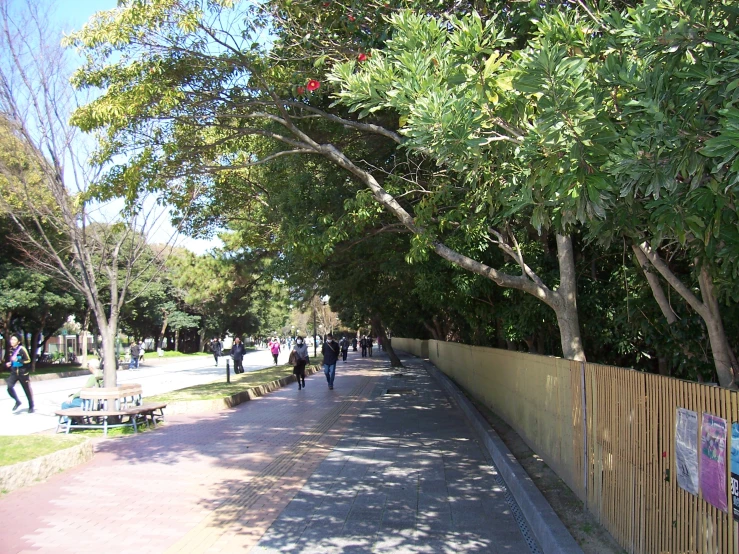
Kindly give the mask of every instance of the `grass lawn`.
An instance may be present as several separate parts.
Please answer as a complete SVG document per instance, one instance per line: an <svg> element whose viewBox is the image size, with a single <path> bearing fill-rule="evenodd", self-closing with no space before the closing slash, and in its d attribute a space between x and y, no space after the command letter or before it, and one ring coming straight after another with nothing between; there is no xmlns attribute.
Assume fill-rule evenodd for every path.
<svg viewBox="0 0 739 554"><path fill-rule="evenodd" d="M35 375L55 373L74 371L85 369L79 364L58 364L56 365L45 365L41 367L37 367L35 371L30 375ZM7 379L9 376L9 371L0 371L0 379Z"/></svg>
<svg viewBox="0 0 739 554"><path fill-rule="evenodd" d="M63 436L31 435L29 436L0 436L0 466L5 466L29 460L74 446L87 439L83 436Z"/></svg>
<svg viewBox="0 0 739 554"><path fill-rule="evenodd" d="M210 356L210 353L200 352L186 354L178 351L164 351L162 357L166 358L181 357L206 356ZM145 354L145 360L148 356L151 360L159 357L155 351L147 351Z"/></svg>
<svg viewBox="0 0 739 554"><path fill-rule="evenodd" d="M270 382L292 374L292 365L283 365L275 366L238 375L231 374L231 384L226 383L224 379L216 382L198 385L173 391L163 394L146 398L147 401L173 402L199 400L210 400L222 398L245 390L249 388Z"/></svg>

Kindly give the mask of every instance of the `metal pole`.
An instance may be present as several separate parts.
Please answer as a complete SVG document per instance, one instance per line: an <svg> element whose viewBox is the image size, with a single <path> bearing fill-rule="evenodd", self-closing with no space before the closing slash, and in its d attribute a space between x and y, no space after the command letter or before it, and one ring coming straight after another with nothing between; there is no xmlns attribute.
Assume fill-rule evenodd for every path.
<svg viewBox="0 0 739 554"><path fill-rule="evenodd" d="M230 383L230 361L227 357L226 365L227 379L227 383Z"/></svg>
<svg viewBox="0 0 739 554"><path fill-rule="evenodd" d="M317 350L316 329L316 309L314 305L313 314L313 323L314 331L313 335L314 341L314 357L317 357Z"/></svg>

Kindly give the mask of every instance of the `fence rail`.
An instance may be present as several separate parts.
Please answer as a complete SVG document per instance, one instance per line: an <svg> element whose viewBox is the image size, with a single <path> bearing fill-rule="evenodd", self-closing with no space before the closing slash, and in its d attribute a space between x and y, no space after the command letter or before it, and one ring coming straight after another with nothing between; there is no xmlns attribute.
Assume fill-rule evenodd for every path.
<svg viewBox="0 0 739 554"><path fill-rule="evenodd" d="M502 417L553 470L563 479L601 523L628 552L636 554L739 554L737 527L732 518L730 470L731 423L739 421L739 399L735 391L622 368L448 342L393 338L395 348L428 358L472 396ZM699 424L704 413L725 419L727 428L724 459L728 513L706 502L701 493L694 495L678 486L675 447L676 412L679 407L697 412Z"/></svg>

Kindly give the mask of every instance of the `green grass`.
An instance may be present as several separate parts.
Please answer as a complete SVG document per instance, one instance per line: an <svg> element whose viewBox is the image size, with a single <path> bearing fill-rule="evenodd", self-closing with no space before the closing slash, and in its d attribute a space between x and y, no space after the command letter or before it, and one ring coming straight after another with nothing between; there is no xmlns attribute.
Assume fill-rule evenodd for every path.
<svg viewBox="0 0 739 554"><path fill-rule="evenodd" d="M213 355L211 353L199 352L186 354L178 351L164 351L162 357L166 358L179 357L207 356ZM147 351L145 354L145 358L154 359L159 357L155 351Z"/></svg>
<svg viewBox="0 0 739 554"><path fill-rule="evenodd" d="M28 436L0 436L0 466L6 466L29 460L74 446L86 440L86 437L78 436L59 436L37 435L30 435Z"/></svg>
<svg viewBox="0 0 739 554"><path fill-rule="evenodd" d="M146 401L171 402L202 400L212 400L222 398L245 390L249 388L270 382L292 374L292 365L283 365L275 366L238 375L232 374L230 384L225 382L225 378L217 382L208 383L185 388L152 397L146 397Z"/></svg>
<svg viewBox="0 0 739 554"><path fill-rule="evenodd" d="M57 373L63 372L76 371L85 369L79 364L60 364L56 365L53 365L41 367L37 367L35 371L30 375L35 375ZM6 371L0 371L0 379L6 379L9 377L10 373Z"/></svg>

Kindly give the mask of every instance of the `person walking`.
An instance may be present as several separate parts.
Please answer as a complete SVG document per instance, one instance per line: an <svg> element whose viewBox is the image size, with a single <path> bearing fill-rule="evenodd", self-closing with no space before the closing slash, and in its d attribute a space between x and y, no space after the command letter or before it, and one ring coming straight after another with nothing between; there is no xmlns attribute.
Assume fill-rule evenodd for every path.
<svg viewBox="0 0 739 554"><path fill-rule="evenodd" d="M357 336L354 336L351 341L352 347L354 352L357 352L357 347L358 341L356 337Z"/></svg>
<svg viewBox="0 0 739 554"><path fill-rule="evenodd" d="M269 348L274 360L274 364L277 365L278 363L278 357L281 350L279 341L276 336L269 344Z"/></svg>
<svg viewBox="0 0 739 554"><path fill-rule="evenodd" d="M137 369L143 363L145 354L145 346L143 340L138 341L139 349L139 358L137 364Z"/></svg>
<svg viewBox="0 0 739 554"><path fill-rule="evenodd" d="M10 374L6 382L9 396L15 400L15 404L12 411L15 411L22 405L14 389L16 382L20 381L29 405L28 413L34 413L34 404L29 375L30 370L29 366L31 360L26 348L22 345L18 336L12 335L9 341L10 345L9 354L7 358L6 366L9 370Z"/></svg>
<svg viewBox="0 0 739 554"><path fill-rule="evenodd" d="M348 352L349 346L349 342L346 336L342 336L342 338L338 345L340 345L342 358L344 363L346 363L347 359Z"/></svg>
<svg viewBox="0 0 739 554"><path fill-rule="evenodd" d="M291 355L294 356L294 361L295 363L293 371L297 378L299 391L300 390L305 388L305 370L306 366L309 362L309 358L308 347L303 338L298 336Z"/></svg>
<svg viewBox="0 0 739 554"><path fill-rule="evenodd" d="M367 340L366 336L362 336L359 342L360 342L361 354L362 358L367 356Z"/></svg>
<svg viewBox="0 0 739 554"><path fill-rule="evenodd" d="M240 341L242 340L238 336L234 338L234 343L231 349L231 357L234 363L234 373L239 374L244 373L243 364L243 359L246 352L244 344Z"/></svg>
<svg viewBox="0 0 739 554"><path fill-rule="evenodd" d="M223 345L217 337L212 339L210 347L215 359L215 366L218 367L218 359L222 354Z"/></svg>
<svg viewBox="0 0 739 554"><path fill-rule="evenodd" d="M140 351L138 343L134 341L130 347L130 356L129 369L132 370L139 368L139 359Z"/></svg>
<svg viewBox="0 0 739 554"><path fill-rule="evenodd" d="M333 336L330 332L326 337L326 341L324 342L322 347L323 361L323 368L328 384L329 390L333 390L334 386L335 373L336 369L336 364L339 356L340 348L339 344L333 340Z"/></svg>
<svg viewBox="0 0 739 554"><path fill-rule="evenodd" d="M373 345L373 340L371 336L372 335L370 335L366 337L367 345L367 349L369 357L372 357Z"/></svg>

